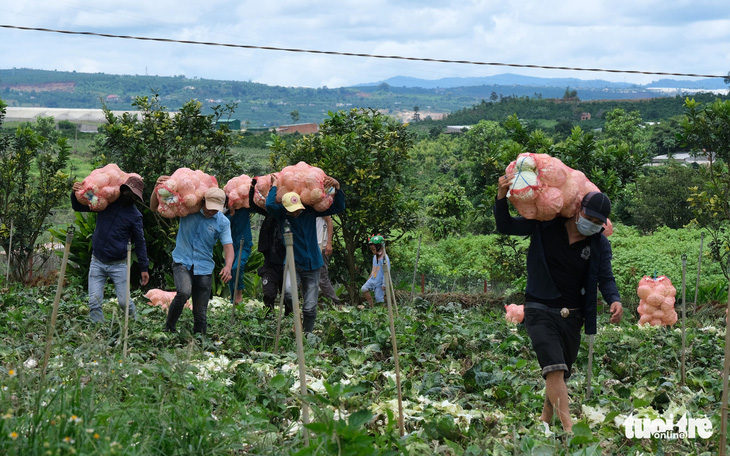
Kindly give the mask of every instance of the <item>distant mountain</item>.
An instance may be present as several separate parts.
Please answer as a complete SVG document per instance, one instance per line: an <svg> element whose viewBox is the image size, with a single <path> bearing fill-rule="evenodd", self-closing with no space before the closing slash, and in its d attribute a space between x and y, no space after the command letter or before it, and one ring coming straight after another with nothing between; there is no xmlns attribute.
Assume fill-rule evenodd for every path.
<svg viewBox="0 0 730 456"><path fill-rule="evenodd" d="M430 80L402 76L398 76L377 82L360 84L359 87L377 86L384 83L392 87L423 88L429 89L483 86L495 85L500 86L563 87L569 87L573 89L602 89L606 88L613 89L648 88L682 88L699 90L704 89L711 90L728 89L722 78L705 78L697 80L687 80L661 79L645 85L631 83L613 82L598 79L586 80L574 78L546 78L526 76L509 73L485 77L449 78Z"/></svg>

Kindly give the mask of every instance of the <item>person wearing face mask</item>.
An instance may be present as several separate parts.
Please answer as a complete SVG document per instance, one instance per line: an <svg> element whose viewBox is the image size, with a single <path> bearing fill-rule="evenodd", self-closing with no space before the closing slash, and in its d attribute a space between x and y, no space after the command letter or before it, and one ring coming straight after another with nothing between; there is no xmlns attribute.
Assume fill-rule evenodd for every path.
<svg viewBox="0 0 730 456"><path fill-rule="evenodd" d="M133 243L141 273L141 285L146 285L149 280L148 268L149 264L144 236L142 215L133 203L142 201L144 184L139 176L130 176L125 183L120 186L120 196L103 210L98 212L92 211L90 207L80 203L75 194L83 185L79 182L74 183L71 198L72 209L79 212L93 212L97 214L95 230L92 237L92 257L88 274L89 317L92 323L102 323L104 319L102 304L105 283L109 277L114 284L119 307L124 312L129 297L126 292L127 270L126 262L127 256L127 245L130 239ZM135 304L130 298L129 303L130 318L135 318Z"/></svg>
<svg viewBox="0 0 730 456"><path fill-rule="evenodd" d="M204 203L199 212L195 212L180 218L175 247L172 253L173 262L172 269L176 293L169 307L166 324L162 331L176 333L176 324L182 313L185 303L192 297L193 317L193 333L207 334L207 310L212 288L212 276L215 266L212 249L219 240L223 246L225 263L219 274L223 283L228 283L232 277L231 271L234 260L234 251L229 219L223 214L226 197L224 191L217 187L211 187L204 193ZM157 192L153 192L149 208L155 212L159 205ZM165 183L170 176L162 176L157 180L156 187Z"/></svg>
<svg viewBox="0 0 730 456"><path fill-rule="evenodd" d="M546 395L540 419L548 427L556 413L565 431L570 431L573 425L569 411L569 400L565 380L569 377L580 346L581 330L584 326L586 335L596 334L597 304L597 290L600 289L603 299L610 304L610 323L620 323L623 311L611 264L612 252L609 240L601 233L611 210L610 198L600 192L590 192L577 204L575 217L558 217L547 222L510 216L506 197L513 175L506 175L499 178L497 197L493 209L498 233L531 237L527 257L527 282L525 296L525 314L524 323L541 368L541 373L546 382Z"/></svg>

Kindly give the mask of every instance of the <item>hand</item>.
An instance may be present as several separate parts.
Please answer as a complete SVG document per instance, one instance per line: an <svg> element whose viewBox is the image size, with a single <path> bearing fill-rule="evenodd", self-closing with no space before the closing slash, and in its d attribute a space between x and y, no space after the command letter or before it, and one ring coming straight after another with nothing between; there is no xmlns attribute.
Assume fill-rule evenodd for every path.
<svg viewBox="0 0 730 456"><path fill-rule="evenodd" d="M329 176L326 176L323 182L323 184L325 188L329 187L333 187L339 190L340 186L339 182L335 179Z"/></svg>
<svg viewBox="0 0 730 456"><path fill-rule="evenodd" d="M275 173L271 173L270 176L271 187L272 186L277 186L278 179Z"/></svg>
<svg viewBox="0 0 730 456"><path fill-rule="evenodd" d="M156 182L155 187L162 185L170 178L170 176L164 175L163 175L159 177Z"/></svg>
<svg viewBox="0 0 730 456"><path fill-rule="evenodd" d="M616 301L611 304L610 309L612 316L611 314L610 322L613 323L619 323L621 320L623 314L623 310L622 306L620 302Z"/></svg>
<svg viewBox="0 0 730 456"><path fill-rule="evenodd" d="M79 191L82 187L82 183L80 182L74 182L72 188L73 191L75 192Z"/></svg>
<svg viewBox="0 0 730 456"><path fill-rule="evenodd" d="M324 249L324 254L328 257L332 255L333 249L331 244L327 244Z"/></svg>
<svg viewBox="0 0 730 456"><path fill-rule="evenodd" d="M147 272L141 272L141 285L144 286L149 282L149 273Z"/></svg>
<svg viewBox="0 0 730 456"><path fill-rule="evenodd" d="M514 173L507 173L500 177L498 181L498 188L497 199L502 199L506 197L512 182L513 176L514 178Z"/></svg>
<svg viewBox="0 0 730 456"><path fill-rule="evenodd" d="M231 271L231 267L227 266L223 268L222 269L219 274L223 283L228 283L231 279L232 278Z"/></svg>

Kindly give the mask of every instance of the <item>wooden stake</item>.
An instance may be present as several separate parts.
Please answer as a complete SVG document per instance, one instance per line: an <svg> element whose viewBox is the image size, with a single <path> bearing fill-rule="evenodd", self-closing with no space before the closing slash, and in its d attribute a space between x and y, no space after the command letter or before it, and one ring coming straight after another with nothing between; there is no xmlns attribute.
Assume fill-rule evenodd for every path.
<svg viewBox="0 0 730 456"><path fill-rule="evenodd" d="M123 347L122 359L126 361L127 354L127 350L129 314L129 306L131 298L130 294L131 284L131 241L128 241L127 250L127 259L126 266L127 264L126 277L126 294L125 317L124 324Z"/></svg>
<svg viewBox="0 0 730 456"><path fill-rule="evenodd" d="M703 247L704 237L704 232L701 233L700 252L699 250L698 265L696 283L694 301L694 310L696 313L697 309L698 303L697 304L699 287L700 274L702 258Z"/></svg>
<svg viewBox="0 0 730 456"><path fill-rule="evenodd" d="M723 389L721 411L720 450L720 456L726 456L727 432L728 399L728 378L730 375L730 331L728 331L726 323L725 348L725 353L723 379ZM728 300L726 312L730 312L730 285L729 283L728 294Z"/></svg>
<svg viewBox="0 0 730 456"><path fill-rule="evenodd" d="M275 341L274 353L278 355L279 342L280 338L281 326L281 322L283 317L284 311L284 306L286 283L286 276L288 273L288 269L285 265L284 272L284 276L282 282L282 290L281 288L279 307L277 319L277 328L276 332Z"/></svg>
<svg viewBox="0 0 730 456"><path fill-rule="evenodd" d="M284 233L284 239L286 247L286 265L285 269L289 276L292 301L292 306L299 368L300 386L300 392L302 396L302 421L304 425L309 424L309 412L307 404L304 398L307 394L306 369L304 356L302 326L298 296L296 276L295 261L293 247L293 237L290 226L286 222ZM304 427L305 446L309 446L309 442L308 429Z"/></svg>
<svg viewBox="0 0 730 456"><path fill-rule="evenodd" d="M404 420L402 400L402 395L399 360L394 320L393 303L395 300L394 294L392 292L392 287L386 286L386 294L388 309L391 338L395 367L396 383L398 403L398 421L400 434L401 438L405 434L404 427ZM390 269L386 260L387 254L384 251L384 258L383 265L384 277L386 284L390 282ZM382 247L385 251L385 246Z"/></svg>
<svg viewBox="0 0 730 456"><path fill-rule="evenodd" d="M422 239L422 234L419 235L419 240L416 259L415 262L413 279L411 293L411 301L415 300L414 299L414 294L415 290L416 282L417 271L420 254L421 243Z"/></svg>
<svg viewBox="0 0 730 456"><path fill-rule="evenodd" d="M11 220L10 234L9 239L9 247L7 253L7 260L6 283L5 287L9 286L9 279L11 262L12 248L12 242L14 231L14 220Z"/></svg>
<svg viewBox="0 0 730 456"><path fill-rule="evenodd" d="M63 285L68 258L75 227L71 226L67 229L66 244L60 270L56 293L53 306L51 318L48 326L45 353L42 368L41 379L45 378L46 371L50 354L53 336L55 329L56 322Z"/></svg>
<svg viewBox="0 0 730 456"><path fill-rule="evenodd" d="M681 361L681 376L680 385L684 387L686 378L686 273L687 255L683 253L682 257L682 338Z"/></svg>
<svg viewBox="0 0 730 456"><path fill-rule="evenodd" d="M587 401L591 396L592 366L593 367L594 340L594 334L590 334L592 335L588 335L589 348L588 361L588 365L586 377L586 393L585 397Z"/></svg>
<svg viewBox="0 0 730 456"><path fill-rule="evenodd" d="M232 303L232 312L231 316L230 323L233 324L235 320L236 296L238 290L238 286L240 270L242 249L244 244L244 239L241 239L239 245L239 249L238 251L236 273L234 285L233 292L231 299Z"/></svg>

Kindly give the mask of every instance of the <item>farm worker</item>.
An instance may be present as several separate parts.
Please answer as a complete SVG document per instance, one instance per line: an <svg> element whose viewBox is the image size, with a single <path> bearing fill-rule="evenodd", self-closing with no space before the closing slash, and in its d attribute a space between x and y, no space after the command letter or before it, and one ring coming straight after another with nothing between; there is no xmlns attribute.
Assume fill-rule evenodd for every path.
<svg viewBox="0 0 730 456"><path fill-rule="evenodd" d="M172 253L173 261L172 269L175 287L177 293L170 305L164 332L176 332L176 325L185 304L192 296L193 314L193 332L205 334L207 330L207 309L212 287L212 276L215 265L213 258L213 248L218 240L223 244L225 263L219 274L224 284L230 282L234 255L229 219L222 213L226 197L224 191L217 187L211 187L204 193L204 204L200 211L180 218L175 248ZM151 210L156 211L159 204L156 193L153 192L150 204ZM157 181L156 186L163 185L170 176L161 176Z"/></svg>
<svg viewBox="0 0 730 456"><path fill-rule="evenodd" d="M266 202L266 210L278 219L282 229L286 220L290 224L293 238L293 250L297 276L297 282L301 283L303 300L302 310L303 318L303 331L312 332L316 319L320 271L323 265L323 260L317 239L316 226L316 218L339 213L345 210L345 196L338 181L329 176L324 179L325 188L332 187L336 189L333 202L329 209L319 212L311 207L305 207L301 202L299 195L295 192L288 192L282 196L282 203L276 203L277 181L276 177L272 172L271 177L272 187L268 194Z"/></svg>
<svg viewBox="0 0 730 456"><path fill-rule="evenodd" d="M569 400L565 379L569 378L580 346L580 331L585 322L585 331L587 335L596 334L597 287L606 302L610 302L611 323L620 323L623 311L611 266L612 253L610 242L601 233L611 209L610 199L602 192L589 192L576 206L576 216L569 218L559 217L549 221L540 221L510 216L506 197L512 176L506 175L499 178L498 192L493 210L498 232L504 234L531 236L527 259L527 279L524 323L542 369L542 375L546 382L546 396L540 419L547 428L556 412L565 431L570 431L573 425L569 412Z"/></svg>
<svg viewBox="0 0 730 456"><path fill-rule="evenodd" d="M234 280L228 282L231 295L234 293L234 288L236 288L236 295L233 303L237 304L242 301L242 292L245 286L244 279L244 270L253 246L250 219L251 209L256 206L253 202L256 180L253 178L249 194L249 208L230 209L226 216L230 222L232 241L234 249L234 257L232 269L232 275ZM238 250L242 238L244 242L240 258ZM238 275L238 285L235 284L235 276L237 268L241 268Z"/></svg>
<svg viewBox="0 0 730 456"><path fill-rule="evenodd" d="M259 206L254 204L250 208L265 217L260 228L257 249L264 255L264 264L257 269L257 273L261 279L264 305L267 307L267 313L274 310L276 298L283 285L286 250L282 233L278 219ZM286 304L286 315L291 314L291 305L289 301Z"/></svg>
<svg viewBox="0 0 730 456"><path fill-rule="evenodd" d="M137 201L142 202L144 183L138 176L130 176L120 187L120 196L97 214L96 225L92 238L92 257L89 269L88 286L90 321L100 323L104 321L102 302L106 280L110 277L114 283L118 304L124 312L129 298L129 316L135 318L135 306L126 292L127 270L126 262L128 241L132 241L141 273L141 284L146 285L149 280L148 267L149 263L144 235L142 215L133 203ZM75 181L71 195L72 208L79 212L93 212L90 207L80 203L75 194L81 187L81 183Z"/></svg>
<svg viewBox="0 0 730 456"><path fill-rule="evenodd" d="M375 235L369 238L368 244L371 251L373 253L371 274L368 279L362 287L361 291L369 305L373 308L373 299L370 292L373 291L375 295L375 302L379 304L385 302L385 293L386 285L384 279L384 273L383 266L386 261L389 269L390 267L390 262L388 257L385 253L384 246L384 238L380 235Z"/></svg>
<svg viewBox="0 0 730 456"><path fill-rule="evenodd" d="M323 295L331 300L334 305L340 305L340 301L330 281L328 270L328 265L333 249L332 245L333 233L333 223L331 215L322 217L317 217L316 221L317 233L317 237L323 260L323 265L320 274L319 286Z"/></svg>

